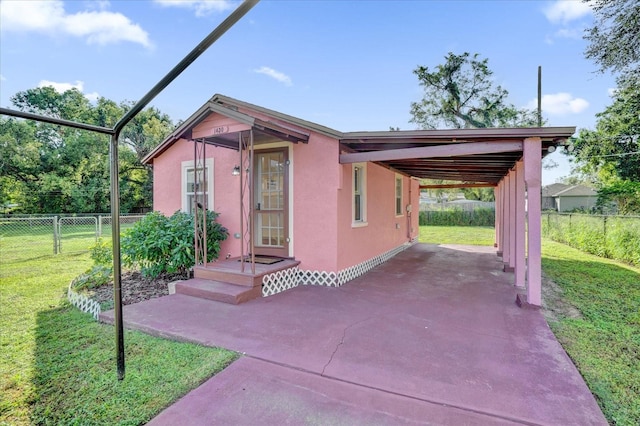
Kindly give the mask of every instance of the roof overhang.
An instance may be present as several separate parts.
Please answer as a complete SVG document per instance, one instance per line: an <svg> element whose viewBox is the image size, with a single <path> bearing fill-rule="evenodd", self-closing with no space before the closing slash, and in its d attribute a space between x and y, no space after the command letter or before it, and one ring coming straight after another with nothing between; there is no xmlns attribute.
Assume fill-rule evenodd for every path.
<svg viewBox="0 0 640 426"><path fill-rule="evenodd" d="M418 178L463 182L470 185L495 185L514 167L516 162L522 158L524 145L529 138L540 138L542 145L541 157L547 155L550 147L562 144L575 133L575 127L537 127L535 128L498 128L365 132L355 132L345 133L340 141L342 149L339 161L343 164L372 161L405 174Z"/></svg>
<svg viewBox="0 0 640 426"><path fill-rule="evenodd" d="M179 139L191 140L196 138L212 145L239 150L243 136L247 140L249 131L253 132L253 141L256 145L273 142L284 141L295 143L301 142L307 143L310 135L283 125L268 121L262 120L210 100L177 128L160 144L146 156L141 161L146 164L165 151ZM233 130L226 126L212 129L206 134L199 134L194 138L194 129L206 119L211 113L216 113L231 119L242 126L242 130Z"/></svg>

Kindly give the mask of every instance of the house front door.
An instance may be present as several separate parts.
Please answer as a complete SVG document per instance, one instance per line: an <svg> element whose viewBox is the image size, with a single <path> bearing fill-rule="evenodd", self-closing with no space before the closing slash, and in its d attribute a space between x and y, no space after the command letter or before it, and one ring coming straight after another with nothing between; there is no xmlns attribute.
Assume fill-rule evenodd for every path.
<svg viewBox="0 0 640 426"><path fill-rule="evenodd" d="M288 212L288 163L287 148L277 150L255 151L254 156L254 240L255 254L260 255L284 257L289 257Z"/></svg>

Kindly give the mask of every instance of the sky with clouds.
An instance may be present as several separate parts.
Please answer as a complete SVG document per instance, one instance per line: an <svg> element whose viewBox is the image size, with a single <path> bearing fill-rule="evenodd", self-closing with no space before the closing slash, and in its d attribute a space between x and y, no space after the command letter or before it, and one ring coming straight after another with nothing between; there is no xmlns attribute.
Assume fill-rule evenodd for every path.
<svg viewBox="0 0 640 426"><path fill-rule="evenodd" d="M578 0L530 1L388 1L262 0L151 103L176 120L186 119L216 92L343 131L388 130L390 126L410 129L410 102L420 100L422 92L412 71L419 65L432 67L440 64L447 53L475 52L489 59L495 82L510 91L510 102L520 107L536 107L538 65L543 67L543 113L549 125L594 128L596 117L610 102L615 83L613 76L597 74L595 65L584 58L585 41L581 37L592 21L590 8ZM236 1L175 0L131 1L41 1L0 0L0 106L11 107L10 96L36 86L52 86L60 92L75 87L93 101L101 96L117 101L138 100L238 5ZM569 173L570 164L557 152L550 157L561 167L543 171L543 183L548 184Z"/></svg>

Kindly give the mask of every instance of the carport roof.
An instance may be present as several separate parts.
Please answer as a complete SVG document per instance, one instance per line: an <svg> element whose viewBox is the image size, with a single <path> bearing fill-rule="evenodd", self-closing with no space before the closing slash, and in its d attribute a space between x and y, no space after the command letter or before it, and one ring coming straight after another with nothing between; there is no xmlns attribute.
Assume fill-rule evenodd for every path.
<svg viewBox="0 0 640 426"><path fill-rule="evenodd" d="M340 144L340 163L348 163L372 161L410 176L418 178L438 179L480 185L495 185L501 180L522 156L526 138L540 137L542 144L541 157L547 155L549 147L561 144L574 134L576 127L501 128L429 130L342 132L292 116L225 96L216 94L143 159L148 164L180 138L191 139L191 130L212 113L218 113L250 126L264 143L272 142L274 137L295 142L308 142L312 132L337 139ZM208 143L238 150L238 141L232 134L222 135L212 135L203 139ZM266 121L252 116L251 111L268 116Z"/></svg>
<svg viewBox="0 0 640 426"><path fill-rule="evenodd" d="M542 142L541 156L546 156L549 152L549 147L562 144L575 133L575 127L542 127L540 128L497 128L362 132L354 132L344 133L340 141L344 149L340 159L342 163L374 161L413 177L457 181L466 183L494 185L501 180L522 156L524 143L527 138L539 137Z"/></svg>

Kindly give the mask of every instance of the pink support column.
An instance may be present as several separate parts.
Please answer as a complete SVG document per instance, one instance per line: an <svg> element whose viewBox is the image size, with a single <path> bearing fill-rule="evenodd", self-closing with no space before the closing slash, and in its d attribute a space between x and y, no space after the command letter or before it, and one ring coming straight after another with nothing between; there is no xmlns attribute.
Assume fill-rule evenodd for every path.
<svg viewBox="0 0 640 426"><path fill-rule="evenodd" d="M498 226L499 220L499 183L494 189L494 248L498 248L499 234L499 224Z"/></svg>
<svg viewBox="0 0 640 426"><path fill-rule="evenodd" d="M509 251L510 255L509 257L507 271L512 272L514 271L515 265L516 229L516 175L515 170L511 170L508 175L509 183L509 227L510 231L509 236Z"/></svg>
<svg viewBox="0 0 640 426"><path fill-rule="evenodd" d="M525 225L526 218L525 201L524 162L521 160L516 163L516 209L515 250L515 285L521 287L525 287L526 261L525 246L526 242Z"/></svg>
<svg viewBox="0 0 640 426"><path fill-rule="evenodd" d="M510 208L510 195L511 195L509 174L504 179L504 188L503 211L503 254L502 258L504 263L504 272L508 271L508 266L510 262L511 252L511 248L510 243L511 239L510 235L511 231L510 223L511 225Z"/></svg>
<svg viewBox="0 0 640 426"><path fill-rule="evenodd" d="M541 306L541 139L537 137L524 139L523 152L525 181L527 193L527 223L528 227L527 250L528 254L527 269L527 303L536 306Z"/></svg>
<svg viewBox="0 0 640 426"><path fill-rule="evenodd" d="M503 230L502 225L502 181L500 181L497 186L496 205L496 221L495 225L497 238L496 237L497 247L497 255L502 257L502 246L503 248L502 239Z"/></svg>

